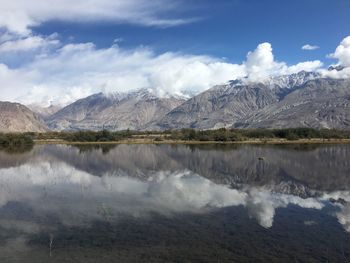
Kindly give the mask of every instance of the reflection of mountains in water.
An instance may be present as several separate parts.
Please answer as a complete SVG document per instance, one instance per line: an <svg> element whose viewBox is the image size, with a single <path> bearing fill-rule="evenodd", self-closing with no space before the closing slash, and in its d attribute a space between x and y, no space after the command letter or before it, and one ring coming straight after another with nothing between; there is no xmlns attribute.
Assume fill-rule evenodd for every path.
<svg viewBox="0 0 350 263"><path fill-rule="evenodd" d="M322 211L329 206L333 209L332 213L346 230L350 232L350 191L344 191L348 185L346 170L348 146L324 146L306 151L282 147L262 146L226 146L224 151L219 146L209 147L158 145L118 145L108 151L101 148L81 149L72 146L54 145L36 146L32 152L15 156L18 158L6 159L6 154L0 154L0 228L4 225L1 219L7 211L11 220L15 222L22 213L11 213L12 205L20 206L19 211L30 211L34 217L23 219L34 225L38 221L48 223L47 229L51 227L53 218L63 225L82 227L97 222L115 222L125 215L135 217L148 217L155 213L160 215L171 216L175 214L202 213L229 207L244 207L246 212L264 228L272 227L277 209L291 206L318 211ZM316 159L322 163L318 171L321 179L317 180L316 173L311 170ZM322 180L332 168L333 179L341 181L328 184L329 180ZM303 169L304 173L298 174Z"/></svg>
<svg viewBox="0 0 350 263"><path fill-rule="evenodd" d="M349 211L350 191L341 191L325 193L318 192L318 197L314 196L301 197L287 193L277 193L272 186L262 186L246 185L240 189L233 189L227 185L217 184L191 171L181 171L169 172L161 171L155 172L147 178L140 178L130 177L121 170L99 177L77 169L61 161L53 159L30 162L19 166L1 169L0 184L0 210L14 203L23 205L24 211L33 210L37 217L58 218L64 225L84 225L96 221L103 221L116 220L124 215L139 217L147 217L155 213L168 216L180 213L202 213L209 212L214 209L237 206L242 206L246 208L249 215L257 220L261 226L268 228L272 227L276 209L285 208L291 205L306 209L322 210L329 201L337 202L340 198L345 202L340 204L341 211L336 215L340 223L348 230L350 219Z"/></svg>
<svg viewBox="0 0 350 263"><path fill-rule="evenodd" d="M78 169L97 176L102 176L106 174L124 174L132 177L147 178L158 171L168 171L173 172L181 170L189 170L219 184L229 184L236 188L244 187L244 185L263 186L279 192L296 194L304 197L314 194L310 189L321 191L334 191L350 189L350 158L350 145L329 145L308 147L296 146L273 146L229 145L223 146L215 145L211 146L161 145L127 145L77 146L47 145L45 146L38 146L30 153L16 156L12 154L10 158L5 154L0 152L0 167L7 167L11 165L28 162L38 162L42 160L60 160Z"/></svg>

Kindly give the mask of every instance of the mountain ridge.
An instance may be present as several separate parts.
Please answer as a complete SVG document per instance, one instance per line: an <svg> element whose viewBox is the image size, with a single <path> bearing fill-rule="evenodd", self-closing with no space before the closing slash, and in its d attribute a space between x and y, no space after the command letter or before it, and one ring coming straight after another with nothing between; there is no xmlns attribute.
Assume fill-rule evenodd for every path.
<svg viewBox="0 0 350 263"><path fill-rule="evenodd" d="M60 109L56 110L50 115L36 114L26 108L27 119L20 115L12 114L28 126L23 127L23 131L27 131L29 126L34 131L44 131L48 128L57 131L98 130L107 129L113 131L130 129L135 130L159 130L188 128L199 129L238 128L281 128L302 127L336 129L350 129L350 79L339 79L323 78L319 73L302 71L298 73L268 78L259 82L251 82L244 79L231 81L227 84L215 86L199 94L188 99L177 96L170 96L160 97L149 89L136 90L126 93L97 93L78 100ZM12 130L16 130L9 121L3 121L2 129L6 131L6 125ZM0 114L4 117L5 111Z"/></svg>
<svg viewBox="0 0 350 263"><path fill-rule="evenodd" d="M111 130L142 129L146 129L149 123L153 123L175 107L181 104L184 100L180 98L171 97L167 98L161 98L146 89L139 90L124 94L108 94L100 93L92 95L86 98L81 99L65 107L49 118L47 122L50 128L56 130L96 130L107 129Z"/></svg>

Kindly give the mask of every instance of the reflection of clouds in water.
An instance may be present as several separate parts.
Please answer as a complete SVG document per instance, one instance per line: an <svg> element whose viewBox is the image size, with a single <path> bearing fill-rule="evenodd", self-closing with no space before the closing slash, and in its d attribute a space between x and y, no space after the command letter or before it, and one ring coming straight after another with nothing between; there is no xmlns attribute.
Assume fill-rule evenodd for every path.
<svg viewBox="0 0 350 263"><path fill-rule="evenodd" d="M89 174L79 171L61 163L55 163L44 162L40 163L36 163L35 165L27 164L17 167L6 169L0 169L0 207L11 201L22 201L38 198L46 189L58 186L75 184L76 185L83 185L90 184L89 180L91 177Z"/></svg>
<svg viewBox="0 0 350 263"><path fill-rule="evenodd" d="M146 216L153 212L169 215L178 212L191 212L198 213L206 211L211 208L217 208L241 205L247 207L249 214L257 220L261 226L268 228L272 226L276 208L286 208L290 203L304 208L322 209L324 200L331 197L326 195L323 199L308 198L304 199L296 196L274 193L265 188L254 188L248 187L244 190L236 190L224 185L218 185L198 175L188 171L172 173L168 172L156 172L146 180L128 177L123 172L97 177L76 169L62 162L41 162L33 164L27 164L14 168L0 169L0 206L4 206L10 201L17 201L30 206L39 215L54 214L66 225L79 225L88 224L95 220L115 220L122 214L137 216ZM337 215L340 222L347 228L350 216L350 209L343 209L341 214Z"/></svg>
<svg viewBox="0 0 350 263"><path fill-rule="evenodd" d="M62 219L75 222L77 216L88 217L93 220L100 216L102 204L114 213L126 213L141 217L142 213L157 212L165 214L173 212L198 212L209 207L222 207L243 204L246 194L222 185L217 185L208 180L190 172L180 172L176 173L160 172L156 173L147 180L142 181L138 179L124 176L109 176L97 177L77 170L63 163L51 163L43 162L33 166L28 164L15 168L1 170L0 185L2 189L0 193L1 205L5 205L8 201L17 201L28 204L37 210L44 210L48 212L56 213L63 217L73 216L75 220Z"/></svg>
<svg viewBox="0 0 350 263"><path fill-rule="evenodd" d="M262 188L255 188L249 190L249 196L246 204L250 215L256 218L261 226L268 228L272 226L276 208L282 208L286 207L290 204L293 204L303 208L307 208L322 209L324 205L319 201L313 198L302 199L302 198L296 196L286 195L276 193L272 193Z"/></svg>
<svg viewBox="0 0 350 263"><path fill-rule="evenodd" d="M153 201L161 205L170 206L176 211L187 210L191 211L193 209L197 210L206 207L223 207L244 204L246 195L245 193L241 193L236 190L227 188L226 186L221 185L217 185L208 180L203 178L198 175L188 172L183 173L173 174L162 174L149 180L148 195Z"/></svg>
<svg viewBox="0 0 350 263"><path fill-rule="evenodd" d="M335 213L335 215L337 218L340 224L342 224L344 228L347 232L350 232L350 191L335 191L337 192L327 193L322 196L322 199L327 200L331 199L335 201L337 206L339 207L340 211Z"/></svg>
<svg viewBox="0 0 350 263"><path fill-rule="evenodd" d="M344 205L341 205L341 208L340 212L337 212L336 215L340 224L342 224L344 228L347 232L350 232L350 204L348 203Z"/></svg>

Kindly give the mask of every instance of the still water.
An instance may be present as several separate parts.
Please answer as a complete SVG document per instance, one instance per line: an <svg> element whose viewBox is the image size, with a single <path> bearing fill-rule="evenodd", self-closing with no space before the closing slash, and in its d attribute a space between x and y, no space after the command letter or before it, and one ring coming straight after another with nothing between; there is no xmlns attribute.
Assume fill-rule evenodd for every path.
<svg viewBox="0 0 350 263"><path fill-rule="evenodd" d="M182 145L139 145L81 146L43 145L28 149L0 150L0 262L185 262L350 262L350 145L295 145L291 146L217 145L192 146Z"/></svg>

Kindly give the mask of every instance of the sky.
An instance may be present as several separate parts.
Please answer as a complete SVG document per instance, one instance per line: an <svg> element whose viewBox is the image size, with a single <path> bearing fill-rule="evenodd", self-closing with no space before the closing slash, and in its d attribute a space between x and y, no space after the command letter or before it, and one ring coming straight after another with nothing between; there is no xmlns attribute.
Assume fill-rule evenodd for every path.
<svg viewBox="0 0 350 263"><path fill-rule="evenodd" d="M350 0L344 0L141 0L38 0L34 1L20 0L0 0L0 101L5 100L47 106L51 104L64 105L97 92L123 92L143 88L149 89L161 96L179 95L190 97L215 85L227 83L231 79L244 78L254 81L261 81L269 76L296 73L301 70L318 71L329 77L340 78L350 78ZM330 65L341 65L346 68L341 71L326 71Z"/></svg>

